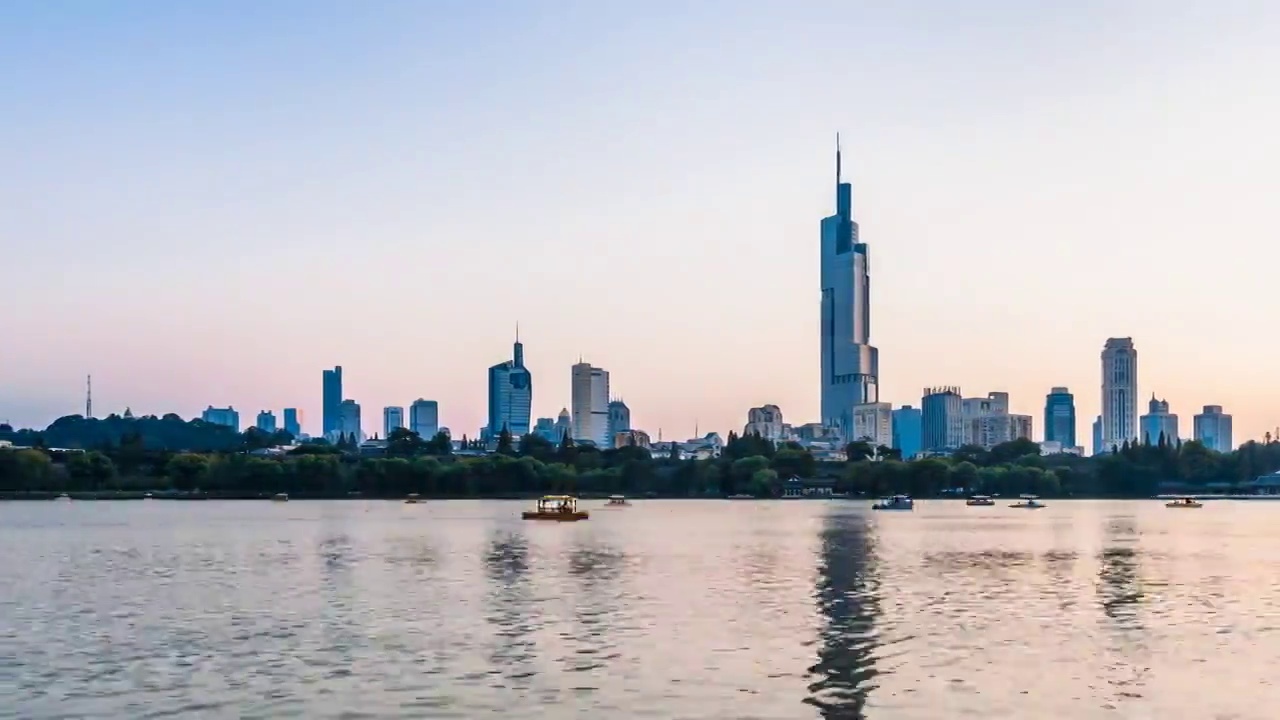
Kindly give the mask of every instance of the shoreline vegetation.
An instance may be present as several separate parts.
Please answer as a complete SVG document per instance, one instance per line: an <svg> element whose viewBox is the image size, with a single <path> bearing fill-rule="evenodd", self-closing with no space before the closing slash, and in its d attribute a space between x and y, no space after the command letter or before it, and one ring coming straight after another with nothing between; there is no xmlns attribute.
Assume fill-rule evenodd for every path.
<svg viewBox="0 0 1280 720"><path fill-rule="evenodd" d="M517 439L504 432L490 452L471 440L454 441L442 434L429 439L398 429L375 455L353 442L309 441L283 452L274 449L294 443L288 433L236 432L230 428L174 416L112 417L101 419L65 416L41 432L0 425L0 459L0 499L50 499L65 493L74 499L141 499L149 492L154 499L263 499L284 492L292 499L402 499L415 492L424 499L527 499L546 494L572 494L587 498L621 494L637 498L719 498L744 494L760 498L781 497L786 478L801 478L856 497L874 498L902 492L923 499L972 494L1011 496L1028 493L1047 498L1151 498L1161 494L1220 495L1247 491L1252 479L1280 468L1280 442L1249 442L1230 453L1216 453L1197 442L1127 444L1103 456L1041 455L1037 443L1021 439L986 449L967 445L949 456L901 461L894 450L857 441L846 446L848 461L821 462L797 443L774 444L757 436L730 433L719 458L695 459L657 455L639 446L602 450L564 440L558 445L533 435Z"/></svg>

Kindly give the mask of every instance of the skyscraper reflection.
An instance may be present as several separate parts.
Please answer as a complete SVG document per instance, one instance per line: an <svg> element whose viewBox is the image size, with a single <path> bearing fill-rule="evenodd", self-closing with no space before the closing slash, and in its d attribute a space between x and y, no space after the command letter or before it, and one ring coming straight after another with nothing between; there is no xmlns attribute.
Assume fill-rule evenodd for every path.
<svg viewBox="0 0 1280 720"><path fill-rule="evenodd" d="M502 530L490 539L484 559L489 588L486 598L488 607L486 621L493 626L496 643L488 661L495 667L502 670L507 680L517 687L525 687L536 672L534 665L537 650L532 635L537 626L537 613L533 607L533 595L529 579L530 560L528 543L523 535Z"/></svg>
<svg viewBox="0 0 1280 720"><path fill-rule="evenodd" d="M1136 547L1137 533L1135 520L1130 516L1109 519L1106 528L1103 548L1099 554L1099 580L1096 586L1100 604L1104 614L1120 630L1142 630L1142 624L1138 613L1144 597L1139 574L1139 554Z"/></svg>
<svg viewBox="0 0 1280 720"><path fill-rule="evenodd" d="M868 514L833 508L833 512L825 517L822 526L817 581L814 595L819 613L826 620L819 634L818 662L807 670L812 681L808 687L810 694L803 701L819 708L823 717L835 720L863 720L867 695L874 688L876 635L875 622L880 613L877 580L875 576L874 540Z"/></svg>
<svg viewBox="0 0 1280 720"><path fill-rule="evenodd" d="M577 581L577 588L568 595L573 605L573 615L576 631L568 634L564 641L573 650L562 658L565 670L577 672L601 669L618 657L617 650L618 642L631 628L631 616L618 581L623 571L626 559L622 551L588 537L587 544L575 544L568 556L568 574Z"/></svg>

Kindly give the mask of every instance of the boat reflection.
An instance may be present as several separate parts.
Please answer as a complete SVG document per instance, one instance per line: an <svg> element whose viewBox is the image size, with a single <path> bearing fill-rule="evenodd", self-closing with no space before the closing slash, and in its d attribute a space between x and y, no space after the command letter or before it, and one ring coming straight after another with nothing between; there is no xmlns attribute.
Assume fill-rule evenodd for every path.
<svg viewBox="0 0 1280 720"><path fill-rule="evenodd" d="M878 583L874 574L874 543L868 514L835 511L825 517L821 531L817 581L814 596L824 625L819 632L818 662L809 668L809 695L803 702L817 707L824 718L844 720L858 720L866 717L864 713L868 693L876 687L872 682L877 674L874 653L877 644L875 622L880 613Z"/></svg>

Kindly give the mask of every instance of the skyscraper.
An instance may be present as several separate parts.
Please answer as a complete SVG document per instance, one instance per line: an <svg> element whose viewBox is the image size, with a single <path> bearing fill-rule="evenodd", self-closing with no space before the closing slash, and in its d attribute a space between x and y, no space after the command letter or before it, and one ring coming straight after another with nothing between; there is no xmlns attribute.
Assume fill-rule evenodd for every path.
<svg viewBox="0 0 1280 720"><path fill-rule="evenodd" d="M821 351L821 411L823 424L838 429L843 439L850 441L854 432L854 407L878 401L878 350L869 344L870 326L869 261L867 244L860 242L857 223L853 220L851 183L841 182L841 153L837 136L836 161L836 213L821 221L820 273L821 295L820 329Z"/></svg>
<svg viewBox="0 0 1280 720"><path fill-rule="evenodd" d="M930 452L942 452L955 450L964 444L964 428L963 401L959 387L949 387L926 388L923 393L921 419L922 450Z"/></svg>
<svg viewBox="0 0 1280 720"><path fill-rule="evenodd" d="M1046 397L1044 427L1044 441L1058 443L1064 448L1071 448L1076 447L1076 418L1074 400L1073 396L1066 387L1053 387Z"/></svg>
<svg viewBox="0 0 1280 720"><path fill-rule="evenodd" d="M389 438L395 430L405 428L405 423L404 419L405 415L404 408L396 406L386 406L383 411L383 439Z"/></svg>
<svg viewBox="0 0 1280 720"><path fill-rule="evenodd" d="M431 440L439 431L438 402L419 398L412 403L409 409L409 429L425 440Z"/></svg>
<svg viewBox="0 0 1280 720"><path fill-rule="evenodd" d="M361 413L361 406L355 401L351 399L346 399L339 404L339 416L340 420L337 432L348 439L357 442L362 442L364 438L362 430Z"/></svg>
<svg viewBox="0 0 1280 720"><path fill-rule="evenodd" d="M1159 444L1162 438L1166 444L1175 444L1179 441L1178 416L1169 412L1169 403L1165 400L1158 400L1153 392L1149 405L1149 412L1139 418L1140 441L1146 444L1155 445Z"/></svg>
<svg viewBox="0 0 1280 720"><path fill-rule="evenodd" d="M587 441L592 442L602 449L610 447L608 406L609 400L609 375L607 371L584 362L579 362L571 367L571 405L572 439L576 441Z"/></svg>
<svg viewBox="0 0 1280 720"><path fill-rule="evenodd" d="M1131 337L1107 339L1101 354L1102 388L1102 438L1104 451L1109 451L1122 445L1127 441L1132 442L1138 439L1136 395L1137 397L1137 352Z"/></svg>
<svg viewBox="0 0 1280 720"><path fill-rule="evenodd" d="M301 432L301 427L297 408L285 408L283 411L283 429L296 438Z"/></svg>
<svg viewBox="0 0 1280 720"><path fill-rule="evenodd" d="M257 414L255 425L257 429L265 433L274 434L277 429L277 423L275 415L270 411L264 410Z"/></svg>
<svg viewBox="0 0 1280 720"><path fill-rule="evenodd" d="M556 419L555 426L555 435L554 442L559 443L563 441L565 437L573 439L573 426L570 411L566 408L562 408Z"/></svg>
<svg viewBox="0 0 1280 720"><path fill-rule="evenodd" d="M899 450L903 459L908 459L919 453L922 448L922 411L907 404L900 408L893 410L891 422L892 442L891 448Z"/></svg>
<svg viewBox="0 0 1280 720"><path fill-rule="evenodd" d="M331 370L323 370L322 421L322 434L326 436L339 431L342 425L341 406L343 399L342 366L336 366Z"/></svg>
<svg viewBox="0 0 1280 720"><path fill-rule="evenodd" d="M204 422L214 424L226 426L231 428L238 432L240 427L239 414L231 405L226 408L216 408L209 406L202 414L201 418ZM126 417L128 417L128 411L126 411Z"/></svg>
<svg viewBox="0 0 1280 720"><path fill-rule="evenodd" d="M523 348L517 333L512 359L493 366L489 369L489 411L486 432L488 438L497 438L504 428L516 439L530 432L532 396L532 375L524 365Z"/></svg>
<svg viewBox="0 0 1280 720"><path fill-rule="evenodd" d="M1212 450L1227 453L1233 451L1232 424L1232 416L1223 412L1222 406L1214 405L1205 405L1202 413L1193 416L1194 439Z"/></svg>
<svg viewBox="0 0 1280 720"><path fill-rule="evenodd" d="M616 438L619 433L629 432L631 428L630 414L629 407L621 400L615 400L608 403L608 435L610 447L617 447Z"/></svg>

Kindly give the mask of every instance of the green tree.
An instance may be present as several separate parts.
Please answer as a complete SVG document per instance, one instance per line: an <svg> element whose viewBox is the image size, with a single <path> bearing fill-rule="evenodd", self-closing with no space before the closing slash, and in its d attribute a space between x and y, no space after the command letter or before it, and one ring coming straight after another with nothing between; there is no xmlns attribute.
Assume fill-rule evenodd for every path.
<svg viewBox="0 0 1280 720"><path fill-rule="evenodd" d="M187 491L199 488L209 472L209 460L207 456L193 453L180 453L171 458L166 467L166 473L176 489Z"/></svg>
<svg viewBox="0 0 1280 720"><path fill-rule="evenodd" d="M116 477L116 469L110 458L101 452L95 451L76 453L69 458L66 464L68 474L73 484L77 489L104 490L111 487Z"/></svg>
<svg viewBox="0 0 1280 720"><path fill-rule="evenodd" d="M798 449L790 447L784 447L777 450L771 461L771 466L778 476L785 478L795 477L806 478L812 478L816 473L817 462L812 453L805 449Z"/></svg>
<svg viewBox="0 0 1280 720"><path fill-rule="evenodd" d="M511 433L505 424L499 434L497 444L497 454L510 456L515 454L513 438Z"/></svg>

